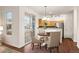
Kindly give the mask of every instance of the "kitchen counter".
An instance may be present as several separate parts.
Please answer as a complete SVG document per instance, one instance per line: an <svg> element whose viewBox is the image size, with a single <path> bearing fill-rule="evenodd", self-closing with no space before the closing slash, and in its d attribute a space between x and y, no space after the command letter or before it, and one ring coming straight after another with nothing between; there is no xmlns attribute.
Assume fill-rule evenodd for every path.
<svg viewBox="0 0 79 59"><path fill-rule="evenodd" d="M45 29L45 32L56 32L61 31L62 33L62 29L60 28L49 28Z"/></svg>

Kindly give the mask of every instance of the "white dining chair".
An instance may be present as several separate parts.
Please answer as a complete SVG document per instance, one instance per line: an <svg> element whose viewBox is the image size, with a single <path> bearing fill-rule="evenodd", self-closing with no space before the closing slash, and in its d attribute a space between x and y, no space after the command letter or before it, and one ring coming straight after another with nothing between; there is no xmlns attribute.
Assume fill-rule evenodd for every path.
<svg viewBox="0 0 79 59"><path fill-rule="evenodd" d="M37 39L33 34L32 30L31 32L31 36L32 40L31 45L32 43L32 48L33 50L36 43L39 47L41 50L41 44L43 43L42 39L44 38L40 37L41 38L37 37Z"/></svg>
<svg viewBox="0 0 79 59"><path fill-rule="evenodd" d="M57 48L57 51L59 51L58 47L59 47L61 37L61 33L59 32L50 32L50 36L48 37L48 41L46 42L48 50L51 52L52 52L52 48Z"/></svg>

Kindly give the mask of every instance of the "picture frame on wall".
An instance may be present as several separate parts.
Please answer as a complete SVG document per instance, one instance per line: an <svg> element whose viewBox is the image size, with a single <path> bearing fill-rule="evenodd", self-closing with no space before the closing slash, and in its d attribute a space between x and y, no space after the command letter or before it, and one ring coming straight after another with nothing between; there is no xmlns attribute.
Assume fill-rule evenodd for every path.
<svg viewBox="0 0 79 59"><path fill-rule="evenodd" d="M12 29L12 25L11 24L7 24L7 30L11 30Z"/></svg>
<svg viewBox="0 0 79 59"><path fill-rule="evenodd" d="M12 35L12 31L7 31L7 35Z"/></svg>
<svg viewBox="0 0 79 59"><path fill-rule="evenodd" d="M11 11L7 11L9 12L6 12L6 16L7 22L12 22L13 17L13 13Z"/></svg>
<svg viewBox="0 0 79 59"><path fill-rule="evenodd" d="M12 35L12 24L7 24L7 29L6 27L7 33L7 35Z"/></svg>

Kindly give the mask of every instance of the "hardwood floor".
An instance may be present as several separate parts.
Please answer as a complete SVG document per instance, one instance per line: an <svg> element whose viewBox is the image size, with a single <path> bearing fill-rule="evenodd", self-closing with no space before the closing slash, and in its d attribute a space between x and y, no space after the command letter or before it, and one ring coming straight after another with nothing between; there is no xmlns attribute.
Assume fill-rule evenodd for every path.
<svg viewBox="0 0 79 59"><path fill-rule="evenodd" d="M79 50L75 43L70 39L66 38L68 39L64 39L62 44L60 44L59 48L59 52L62 53L79 53Z"/></svg>
<svg viewBox="0 0 79 59"><path fill-rule="evenodd" d="M64 38L62 44L60 44L59 49L59 53L79 53L79 50L76 45L72 40L73 39L66 38L65 40ZM10 48L21 52L22 53L48 53L50 52L46 49L44 48L46 47L42 47L41 49L37 46L36 45L32 51L32 49L31 44L29 44L24 47L20 49L6 45L4 43L5 46ZM57 49L55 47L53 50L52 48L52 53L57 53ZM15 53L15 52L14 51L14 53Z"/></svg>
<svg viewBox="0 0 79 59"><path fill-rule="evenodd" d="M59 53L78 53L79 51L79 50L76 45L72 40L73 39L65 38L67 39L63 39L63 43L61 45L60 43L59 49ZM36 46L33 51L31 48L31 45L30 44L26 46L25 45L24 52L28 53L26 52L31 53L49 53L48 49L47 51L43 46L42 49L38 49L40 48ZM52 49L53 54L54 53L57 53L56 48Z"/></svg>

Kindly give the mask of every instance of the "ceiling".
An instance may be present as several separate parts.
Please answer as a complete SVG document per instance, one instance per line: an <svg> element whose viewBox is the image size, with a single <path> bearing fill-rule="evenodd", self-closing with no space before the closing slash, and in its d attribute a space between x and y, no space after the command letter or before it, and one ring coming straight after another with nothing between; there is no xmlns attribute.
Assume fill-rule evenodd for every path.
<svg viewBox="0 0 79 59"><path fill-rule="evenodd" d="M72 11L74 7L70 6L47 6L46 9L46 15L50 15L59 14L67 13ZM33 10L33 11L40 15L45 15L45 7L43 6L29 6L27 7Z"/></svg>

